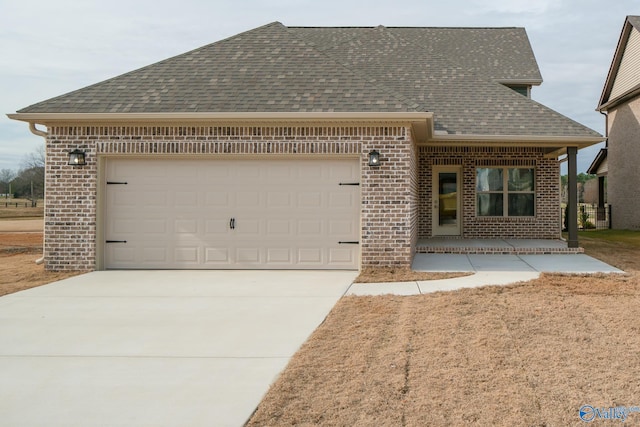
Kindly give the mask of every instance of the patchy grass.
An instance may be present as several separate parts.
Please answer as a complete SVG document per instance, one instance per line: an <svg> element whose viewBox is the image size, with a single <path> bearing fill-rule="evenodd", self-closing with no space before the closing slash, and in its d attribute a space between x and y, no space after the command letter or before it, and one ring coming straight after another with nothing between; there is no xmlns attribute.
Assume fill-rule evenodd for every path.
<svg viewBox="0 0 640 427"><path fill-rule="evenodd" d="M625 271L640 271L640 231L600 230L602 231L579 232L579 243L585 249L585 253L595 257L607 263Z"/></svg>
<svg viewBox="0 0 640 427"><path fill-rule="evenodd" d="M579 232L579 241L581 245L587 244L588 245L595 243L602 243L607 242L615 244L620 244L620 243L628 245L632 247L640 248L640 231L620 230L602 230L598 231L591 231Z"/></svg>
<svg viewBox="0 0 640 427"><path fill-rule="evenodd" d="M640 363L640 252L635 233L588 232L581 238L587 253L626 270L628 275L572 275L544 274L536 281L503 287L488 287L405 297L344 297L295 356L268 393L249 422L250 426L311 425L335 426L350 425L375 426L463 425L580 425L579 408L586 403L596 407L637 406L640 386L635 370ZM640 414L631 414L626 423L640 423Z"/></svg>

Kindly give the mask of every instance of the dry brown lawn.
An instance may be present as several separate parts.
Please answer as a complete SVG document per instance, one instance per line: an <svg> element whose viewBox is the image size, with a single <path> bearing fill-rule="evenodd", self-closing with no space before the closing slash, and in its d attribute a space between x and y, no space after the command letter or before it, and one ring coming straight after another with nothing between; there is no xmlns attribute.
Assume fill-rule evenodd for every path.
<svg viewBox="0 0 640 427"><path fill-rule="evenodd" d="M600 232L580 236L588 253L627 271L629 275L604 275L580 276L544 274L539 280L505 287L489 287L406 297L344 297L295 356L267 394L247 425L254 426L310 425L339 426L559 425L583 425L577 412L585 403L595 407L640 406L640 290L640 233L633 233ZM640 425L640 414L630 414L626 425Z"/></svg>

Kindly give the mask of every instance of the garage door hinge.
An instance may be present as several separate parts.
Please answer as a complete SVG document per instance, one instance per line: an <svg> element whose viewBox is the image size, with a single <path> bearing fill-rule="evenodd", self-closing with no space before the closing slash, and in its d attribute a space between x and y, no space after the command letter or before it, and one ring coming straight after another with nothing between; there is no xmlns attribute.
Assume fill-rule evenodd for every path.
<svg viewBox="0 0 640 427"><path fill-rule="evenodd" d="M106 240L106 243L127 243L127 241L125 240Z"/></svg>
<svg viewBox="0 0 640 427"><path fill-rule="evenodd" d="M107 181L106 184L109 185L126 185L129 183L125 182L121 182Z"/></svg>
<svg viewBox="0 0 640 427"><path fill-rule="evenodd" d="M359 244L359 241L339 241L338 244Z"/></svg>
<svg viewBox="0 0 640 427"><path fill-rule="evenodd" d="M358 186L361 184L358 182L354 182L356 183L339 183L340 186Z"/></svg>

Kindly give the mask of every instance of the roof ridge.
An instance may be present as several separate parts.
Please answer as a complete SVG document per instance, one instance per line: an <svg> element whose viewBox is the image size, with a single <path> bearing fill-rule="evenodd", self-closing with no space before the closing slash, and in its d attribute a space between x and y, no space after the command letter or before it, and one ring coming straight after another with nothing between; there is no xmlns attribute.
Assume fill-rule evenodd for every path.
<svg viewBox="0 0 640 427"><path fill-rule="evenodd" d="M450 29L454 30L461 29L520 29L526 27L511 26L497 27L478 26L480 27L464 26L424 26L397 26L375 25L365 25L361 26L286 26L287 28L296 29L373 29L381 27L392 29Z"/></svg>

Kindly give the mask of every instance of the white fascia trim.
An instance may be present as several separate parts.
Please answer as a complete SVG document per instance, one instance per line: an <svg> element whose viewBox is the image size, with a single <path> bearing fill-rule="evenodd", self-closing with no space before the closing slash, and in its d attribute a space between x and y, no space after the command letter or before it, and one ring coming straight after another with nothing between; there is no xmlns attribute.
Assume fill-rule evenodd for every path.
<svg viewBox="0 0 640 427"><path fill-rule="evenodd" d="M476 143L484 145L502 145L506 143L512 144L517 143L520 145L525 144L551 146L560 146L567 147L572 146L582 148L599 143L607 139L603 136L593 137L555 136L517 135L459 135L455 134L443 135L436 134L428 142L429 144L444 145L449 145L457 143Z"/></svg>
<svg viewBox="0 0 640 427"><path fill-rule="evenodd" d="M174 113L24 113L6 114L10 119L44 124L54 122L96 122L171 121L208 121L212 120L221 121L322 121L328 120L341 121L367 121L384 120L417 122L422 121L427 121L433 118L433 113L429 112L276 112L272 113L258 112L176 112Z"/></svg>
<svg viewBox="0 0 640 427"><path fill-rule="evenodd" d="M498 79L497 82L504 85L521 85L540 86L543 82L543 80L527 80L511 79L513 80L505 79Z"/></svg>

